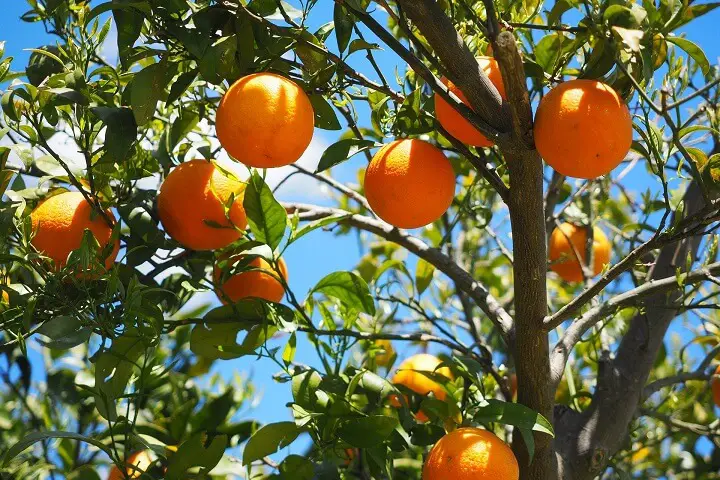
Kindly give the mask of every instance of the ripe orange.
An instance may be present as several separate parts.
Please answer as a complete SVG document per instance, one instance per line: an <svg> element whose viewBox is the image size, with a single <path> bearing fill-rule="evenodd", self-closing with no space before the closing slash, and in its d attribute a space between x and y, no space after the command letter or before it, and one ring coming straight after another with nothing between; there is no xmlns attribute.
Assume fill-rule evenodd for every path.
<svg viewBox="0 0 720 480"><path fill-rule="evenodd" d="M240 182L227 176L212 163L205 160L193 160L180 164L171 171L163 183L157 198L158 212L165 231L173 238L187 248L194 250L212 250L222 248L241 237L241 231L247 227L247 220L242 204L245 186ZM228 214L230 222L225 212L225 206L233 193L235 197Z"/></svg>
<svg viewBox="0 0 720 480"><path fill-rule="evenodd" d="M455 174L449 161L442 151L429 143L418 139L400 139L385 145L375 154L365 173L364 189L368 202L377 215L388 223L400 228L417 228L431 223L439 218L451 205L455 190Z"/></svg>
<svg viewBox="0 0 720 480"><path fill-rule="evenodd" d="M89 230L98 242L102 250L111 240L112 229L102 216L93 211L93 207L80 192L65 192L48 198L39 205L31 214L32 227L35 234L31 242L36 249L54 261L56 267L60 268L66 264L68 255L80 247L85 230ZM105 259L104 264L107 269L111 268L117 256L120 242L116 240L114 248L110 255ZM110 210L104 212L115 222L115 217Z"/></svg>
<svg viewBox="0 0 720 480"><path fill-rule="evenodd" d="M519 468L517 460L509 446L491 432L475 427L465 427L453 431L445 435L434 445L425 461L422 476L422 480L519 480Z"/></svg>
<svg viewBox="0 0 720 480"><path fill-rule="evenodd" d="M153 461L148 450L142 450L132 454L127 458L126 465L126 475L121 472L117 465L114 465L111 469L108 476L108 480L120 480L140 478L144 471L145 471L152 465Z"/></svg>
<svg viewBox="0 0 720 480"><path fill-rule="evenodd" d="M494 142L488 139L439 95L435 94L434 98L436 115L439 122L450 134L462 142L466 144L482 147L487 147L492 146ZM507 99L502 78L498 63L494 58L487 56L482 56L477 58L478 63L491 82L497 89L503 99ZM448 79L443 77L442 81L448 88L453 93L464 103L467 104L467 99L460 89Z"/></svg>
<svg viewBox="0 0 720 480"><path fill-rule="evenodd" d="M563 83L554 88L541 100L536 113L534 131L536 148L547 163L560 173L567 176L586 179L592 179L609 173L624 159L630 148L632 141L632 120L628 108L621 97L609 86L601 82L593 80L579 79Z"/></svg>
<svg viewBox="0 0 720 480"><path fill-rule="evenodd" d="M314 124L314 113L312 105L306 93L294 82L282 76L271 73L256 73L242 78L235 82L223 96L216 114L216 133L223 148L233 157L245 165L260 168L278 167L290 164L298 160L308 146L313 136Z"/></svg>
<svg viewBox="0 0 720 480"><path fill-rule="evenodd" d="M720 407L720 379L715 376L720 376L720 364L714 373L714 375L711 380L711 388L714 402L716 406Z"/></svg>
<svg viewBox="0 0 720 480"><path fill-rule="evenodd" d="M584 263L586 259L586 251L587 231L585 226L578 226L568 223L564 223L554 229L550 237L549 250L550 269L555 272L562 278L569 282L579 282L583 280L582 269L577 259L575 249ZM601 229L593 226L593 255L594 259L593 274L597 276L602 270L604 265L609 263L611 250L610 243Z"/></svg>
<svg viewBox="0 0 720 480"><path fill-rule="evenodd" d="M446 377L452 380L452 374L449 368L443 367L436 369L442 362L439 358L429 354L418 354L408 358L400 364L392 380L392 383L405 386L420 395L425 396L432 392L437 399L441 400L445 400L447 396L443 386L420 372L425 372L438 374ZM416 414L417 419L422 422L427 421L428 417L421 411ZM391 404L395 407L400 407L401 403L398 398L390 398Z"/></svg>
<svg viewBox="0 0 720 480"><path fill-rule="evenodd" d="M263 271L258 270L244 271L230 277L220 286L222 273L221 269L216 265L214 269L214 278L216 289L216 293L223 303L236 302L240 299L254 297L277 303L281 301L285 293L283 285L277 278L277 273L267 261L259 257L249 263L248 268L262 269ZM287 266L282 258L277 262L283 279L287 282L288 277ZM230 260L230 265L239 262L244 255L238 255Z"/></svg>

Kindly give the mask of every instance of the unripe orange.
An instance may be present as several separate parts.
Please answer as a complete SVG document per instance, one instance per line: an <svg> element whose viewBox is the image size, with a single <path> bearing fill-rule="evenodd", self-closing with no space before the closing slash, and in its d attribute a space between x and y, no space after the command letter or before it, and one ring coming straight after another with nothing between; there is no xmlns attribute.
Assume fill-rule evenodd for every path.
<svg viewBox="0 0 720 480"><path fill-rule="evenodd" d="M441 150L429 143L418 139L400 139L385 145L374 156L366 171L364 186L367 199L374 212L385 221L399 228L417 228L433 222L442 216L452 203L455 190L455 174L449 161Z"/></svg>
<svg viewBox="0 0 720 480"><path fill-rule="evenodd" d="M425 461L422 476L422 480L519 480L519 466L516 458L509 446L491 432L476 427L466 427L452 431L441 438L431 450Z"/></svg>
<svg viewBox="0 0 720 480"><path fill-rule="evenodd" d="M482 147L487 147L492 146L494 142L488 139L467 120L439 95L435 94L434 97L436 117L441 125L454 137L466 144ZM498 63L494 58L487 56L482 56L477 58L478 63L491 82L497 89L503 99L507 99L502 78ZM468 102L466 97L458 87L444 76L442 81L452 93L456 95L463 103L467 104Z"/></svg>
<svg viewBox="0 0 720 480"><path fill-rule="evenodd" d="M550 269L555 272L562 278L569 282L579 282L583 280L583 272L575 252L576 250L584 264L587 256L586 252L587 230L585 226L577 226L570 223L564 223L554 229L550 237L549 250ZM593 275L597 275L610 260L611 248L609 241L601 229L593 226Z"/></svg>
<svg viewBox="0 0 720 480"><path fill-rule="evenodd" d="M558 172L567 176L586 179L592 179L609 173L624 159L630 149L632 141L632 119L627 106L619 95L610 86L595 80L579 79L562 83L553 89L540 101L535 118L534 133L536 148L545 161Z"/></svg>
<svg viewBox="0 0 720 480"><path fill-rule="evenodd" d="M223 96L216 113L216 131L218 139L223 147L232 157L245 165L260 168L278 167L290 164L299 159L310 143L314 129L314 113L312 105L306 93L293 81L277 74L269 73L256 73L242 78L235 82Z"/></svg>
<svg viewBox="0 0 720 480"><path fill-rule="evenodd" d="M101 215L93 211L93 207L80 192L65 192L45 199L31 214L31 218L34 235L31 241L32 245L40 252L54 261L56 267L60 268L66 264L68 255L73 251L78 249L81 245L85 229L89 230L98 242L101 250L111 241L112 228ZM105 269L111 268L117 256L119 249L119 240L116 240L113 250L104 261ZM114 224L115 218L110 210L106 210L105 213Z"/></svg>
<svg viewBox="0 0 720 480"><path fill-rule="evenodd" d="M254 297L277 303L281 301L285 293L284 285L277 279L277 273L265 259L258 257L249 262L248 268L261 269L257 270L244 271L231 276L221 285L222 275L221 269L216 265L214 269L214 280L217 294L222 303L235 302L241 299ZM288 276L287 267L282 257L278 262L278 266L283 279L287 282ZM233 265L242 259L243 255L237 255L230 260L229 265Z"/></svg>
<svg viewBox="0 0 720 480"><path fill-rule="evenodd" d="M194 250L211 250L223 248L241 237L241 231L247 227L246 215L242 205L245 185L222 172L211 162L204 160L191 160L176 167L169 173L162 185L157 198L158 213L165 231L174 239L187 248ZM233 194L234 200L226 216L225 207Z"/></svg>

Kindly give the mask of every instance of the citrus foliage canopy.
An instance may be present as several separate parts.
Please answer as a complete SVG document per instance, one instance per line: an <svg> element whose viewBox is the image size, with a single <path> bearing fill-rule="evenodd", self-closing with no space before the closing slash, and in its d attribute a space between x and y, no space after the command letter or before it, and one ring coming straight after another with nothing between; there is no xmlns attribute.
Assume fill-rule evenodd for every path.
<svg viewBox="0 0 720 480"><path fill-rule="evenodd" d="M460 453L488 471L534 479L651 478L683 472L684 478L716 478L720 460L718 422L712 407L718 391L713 360L718 351L718 224L720 75L701 47L683 36L697 18L712 14L720 4L665 0L518 0L301 0L29 0L25 22L42 22L55 42L34 46L27 67L0 52L0 276L0 350L0 449L2 478L95 479L113 464L115 476L141 455L146 478L229 478L320 479L421 478L424 459L453 435L476 431L479 440ZM293 266L285 253L312 247L313 237L359 235L363 256L353 270L328 272L306 293L293 290ZM212 367L242 356L272 363L279 372L272 378L291 392L290 416L262 425L251 416L255 387L239 373L230 381L209 373ZM332 207L287 201L263 168L292 164L316 135L337 139L319 155L315 172L297 163L281 171L311 179L331 191ZM64 240L45 236L37 212L69 195L93 212L71 222L74 251L54 255ZM396 371L411 350L438 353L437 370ZM218 292L220 306L186 307L198 292ZM41 382L34 377L28 351L38 344L45 364ZM426 478L444 478L443 459L432 453ZM301 438L311 445L305 452L274 455ZM301 341L314 351L312 366L295 357ZM117 46L117 61L102 56L109 41ZM58 139L71 143L75 161L59 148ZM572 238L551 234L567 223ZM543 104L536 132L532 111ZM503 453L478 461L488 448ZM567 85L593 85L593 93ZM408 147L390 159L396 145Z"/></svg>

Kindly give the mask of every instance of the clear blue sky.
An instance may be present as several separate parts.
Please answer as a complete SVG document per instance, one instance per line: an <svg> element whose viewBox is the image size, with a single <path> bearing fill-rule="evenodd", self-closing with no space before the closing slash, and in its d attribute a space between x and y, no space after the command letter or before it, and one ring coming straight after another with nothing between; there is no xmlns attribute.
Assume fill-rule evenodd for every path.
<svg viewBox="0 0 720 480"><path fill-rule="evenodd" d="M326 232L319 231L307 236L287 252L286 257L290 272L290 285L300 298L321 278L332 271L353 269L359 258L358 241L354 236L336 237ZM277 421L291 417L284 405L290 400L289 385L272 383L271 377L278 369L269 361L258 361L253 357L218 363L215 370L228 377L234 372L246 372L255 379L256 386L265 394L250 415L262 421ZM6 55L14 56L13 70L19 70L26 64L29 52L22 50L54 42L45 32L43 26L38 23L31 24L20 21L18 17L28 9L24 0L4 0L3 5L4 12L0 20L1 38L7 40ZM717 29L718 14L712 14L692 23L684 32L689 38L702 46L712 64L716 64L720 55L720 44ZM316 28L332 19L332 0L321 0L314 11L311 26ZM399 62L392 52L384 49L376 54L382 69L388 73L388 78L394 78L394 68ZM354 181L356 170L365 160L358 155L354 160L334 173L343 180ZM629 178L631 190L641 190L652 183L642 174L643 168L637 168L638 172ZM298 342L298 362L315 363L314 356L307 348L307 342ZM356 54L353 63L371 78L377 77L366 63L362 54ZM321 136L327 145L336 139L337 133L316 130L316 135ZM42 378L41 362L36 361L36 379ZM296 193L292 198L283 197L282 190L280 196L287 200L304 199L304 195ZM334 49L334 40L330 39L327 44ZM368 40L377 41L368 33ZM678 328L677 333L685 334Z"/></svg>

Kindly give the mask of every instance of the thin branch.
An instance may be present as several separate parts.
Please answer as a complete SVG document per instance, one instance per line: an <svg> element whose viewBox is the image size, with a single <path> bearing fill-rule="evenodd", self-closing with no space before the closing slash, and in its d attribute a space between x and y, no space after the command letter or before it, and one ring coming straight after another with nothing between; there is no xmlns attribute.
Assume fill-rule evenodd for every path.
<svg viewBox="0 0 720 480"><path fill-rule="evenodd" d="M509 341L508 337L512 331L513 320L486 288L475 280L472 275L459 266L454 260L437 249L431 247L419 239L382 221L344 211L345 210L295 203L284 203L285 208L291 212L298 212L300 220L307 221L316 220L336 215L344 216L341 222L371 233L401 246L421 258L429 262L455 282L460 289L467 293Z"/></svg>
<svg viewBox="0 0 720 480"><path fill-rule="evenodd" d="M592 326L596 324L610 314L628 306L639 306L645 298L658 294L677 290L687 285L693 285L707 280L708 275L720 273L720 261L688 273L682 273L678 275L650 281L614 297L608 301L592 308L571 324L561 339L554 348L553 365L553 372L561 371L573 347Z"/></svg>
<svg viewBox="0 0 720 480"><path fill-rule="evenodd" d="M291 165L297 170L303 174L311 177L321 182L326 184L357 202L371 212L372 210L366 198L359 193L352 189L328 176L312 172L297 164Z"/></svg>

